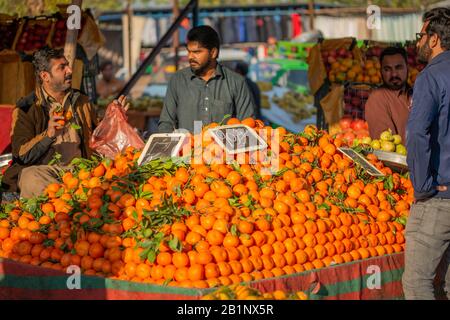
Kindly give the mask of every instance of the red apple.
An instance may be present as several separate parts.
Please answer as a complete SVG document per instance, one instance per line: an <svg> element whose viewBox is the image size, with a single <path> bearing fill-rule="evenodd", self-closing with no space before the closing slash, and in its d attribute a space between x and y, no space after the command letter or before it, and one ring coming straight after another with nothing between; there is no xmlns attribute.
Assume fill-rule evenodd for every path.
<svg viewBox="0 0 450 320"><path fill-rule="evenodd" d="M335 62L336 62L336 58L333 56L328 56L326 61L331 65L332 64Z"/></svg>
<svg viewBox="0 0 450 320"><path fill-rule="evenodd" d="M352 97L351 93L347 93L349 92L345 93L344 98L344 102L346 103L350 103L352 99Z"/></svg>
<svg viewBox="0 0 450 320"><path fill-rule="evenodd" d="M346 117L342 118L339 122L339 124L342 130L344 130L349 129L351 125L352 119L348 117Z"/></svg>
<svg viewBox="0 0 450 320"><path fill-rule="evenodd" d="M352 132L348 132L344 134L343 139L348 141L351 144L356 137L354 133Z"/></svg>
<svg viewBox="0 0 450 320"><path fill-rule="evenodd" d="M338 55L341 57L345 57L347 52L348 51L344 48L340 48L338 51Z"/></svg>
<svg viewBox="0 0 450 320"><path fill-rule="evenodd" d="M358 97L353 97L351 100L351 104L356 107L361 107L361 99Z"/></svg>
<svg viewBox="0 0 450 320"><path fill-rule="evenodd" d="M364 120L360 119L354 119L351 124L351 128L356 131L364 130L367 129L367 124Z"/></svg>

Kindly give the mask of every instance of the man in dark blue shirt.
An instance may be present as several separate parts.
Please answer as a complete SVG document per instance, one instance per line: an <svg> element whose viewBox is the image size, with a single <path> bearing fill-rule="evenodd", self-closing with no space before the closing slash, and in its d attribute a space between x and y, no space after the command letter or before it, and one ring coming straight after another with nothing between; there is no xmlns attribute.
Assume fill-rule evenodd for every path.
<svg viewBox="0 0 450 320"><path fill-rule="evenodd" d="M411 109L408 121L406 134L408 154L407 159L416 198L415 202L412 206L405 233L406 241L405 264L405 271L403 277L403 287L406 299L435 299L435 293L433 285L434 279L437 273L447 273L446 290L450 298L450 273L448 269L450 258L450 102L450 8L435 8L424 14L422 31L417 34L417 46L419 59L429 64L420 74L415 83Z"/></svg>

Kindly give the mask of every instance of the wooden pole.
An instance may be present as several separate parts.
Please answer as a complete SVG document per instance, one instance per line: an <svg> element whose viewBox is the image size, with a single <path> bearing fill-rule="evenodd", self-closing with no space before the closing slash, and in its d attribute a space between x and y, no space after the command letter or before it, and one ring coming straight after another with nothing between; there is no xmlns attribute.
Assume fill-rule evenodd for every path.
<svg viewBox="0 0 450 320"><path fill-rule="evenodd" d="M133 61L132 56L132 19L133 13L131 3L132 5L132 0L128 0L127 5L128 25L128 63L129 67L128 70L128 74L129 78L131 77L133 73L132 62Z"/></svg>
<svg viewBox="0 0 450 320"><path fill-rule="evenodd" d="M310 19L310 29L313 30L314 30L314 19L315 19L314 15L315 7L314 0L309 0L308 3L308 8Z"/></svg>
<svg viewBox="0 0 450 320"><path fill-rule="evenodd" d="M79 31L80 30L76 29L70 30L71 29L67 30L66 40L64 50L64 54L66 58L68 61L70 68L72 68L76 57L77 40ZM82 1L83 0L72 0L72 5L75 5L79 7L81 13Z"/></svg>
<svg viewBox="0 0 450 320"><path fill-rule="evenodd" d="M26 0L27 12L27 16L31 16L30 17L34 16L38 16L43 14L44 13L45 5L44 0Z"/></svg>
<svg viewBox="0 0 450 320"><path fill-rule="evenodd" d="M175 69L178 70L179 66L179 30L177 29L174 34L172 40L173 40L172 45L174 55L175 63ZM180 13L179 7L178 0L173 0L172 17L172 22L174 22L179 15Z"/></svg>

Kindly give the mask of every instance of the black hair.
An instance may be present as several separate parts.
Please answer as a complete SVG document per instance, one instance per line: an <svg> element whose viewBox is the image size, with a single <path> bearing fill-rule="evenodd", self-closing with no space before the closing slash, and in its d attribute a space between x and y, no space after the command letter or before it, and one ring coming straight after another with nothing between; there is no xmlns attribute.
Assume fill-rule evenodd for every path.
<svg viewBox="0 0 450 320"><path fill-rule="evenodd" d="M406 65L407 63L407 53L405 49L401 47L386 47L382 52L380 56L380 62L381 64L385 56L390 56L399 54L400 55L404 58Z"/></svg>
<svg viewBox="0 0 450 320"><path fill-rule="evenodd" d="M41 71L51 72L51 68L50 63L51 59L56 59L65 58L64 53L64 49L53 49L49 47L45 47L33 53L32 65L33 63L36 78L40 84L42 81L39 75Z"/></svg>
<svg viewBox="0 0 450 320"><path fill-rule="evenodd" d="M438 7L440 8L435 8L428 11L423 15L423 22L429 22L428 27L427 25L426 31L428 35L436 34L439 38L441 42L441 47L445 50L450 50L450 8Z"/></svg>
<svg viewBox="0 0 450 320"><path fill-rule="evenodd" d="M220 46L220 41L218 33L210 26L199 26L193 28L188 32L187 37L187 42L199 42L200 45L210 50L216 48L219 52Z"/></svg>
<svg viewBox="0 0 450 320"><path fill-rule="evenodd" d="M113 64L112 61L108 60L107 60L103 62L102 62L99 67L100 71L102 71L106 69L106 67L111 66L112 68Z"/></svg>
<svg viewBox="0 0 450 320"><path fill-rule="evenodd" d="M238 62L235 67L235 71L244 76L246 76L248 74L249 68L248 64L244 62Z"/></svg>

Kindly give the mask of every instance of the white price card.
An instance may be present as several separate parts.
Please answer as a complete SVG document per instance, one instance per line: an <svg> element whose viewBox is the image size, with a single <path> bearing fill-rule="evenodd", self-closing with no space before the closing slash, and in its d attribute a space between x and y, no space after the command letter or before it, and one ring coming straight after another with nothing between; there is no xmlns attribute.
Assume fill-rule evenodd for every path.
<svg viewBox="0 0 450 320"><path fill-rule="evenodd" d="M185 133L164 133L160 134L155 134L151 135L145 146L144 150L138 160L138 165L143 165L154 159L161 158L168 158L177 156L187 136Z"/></svg>

